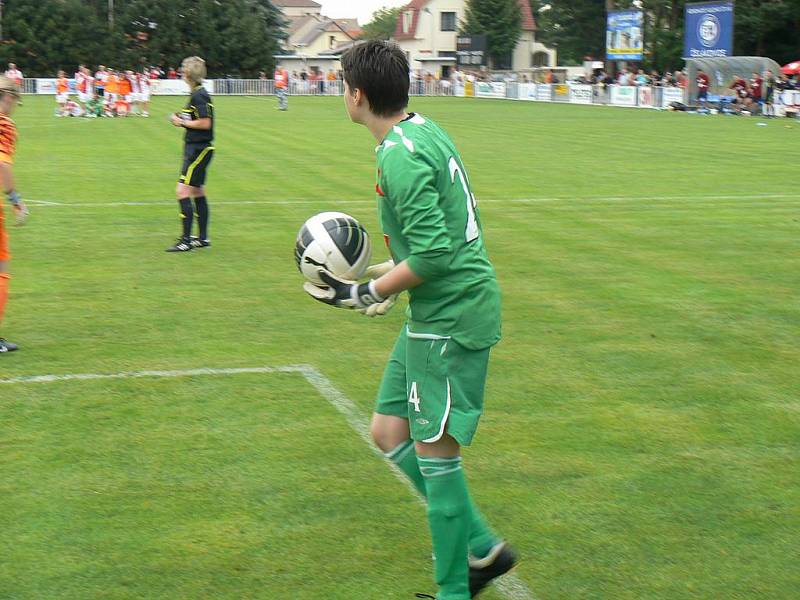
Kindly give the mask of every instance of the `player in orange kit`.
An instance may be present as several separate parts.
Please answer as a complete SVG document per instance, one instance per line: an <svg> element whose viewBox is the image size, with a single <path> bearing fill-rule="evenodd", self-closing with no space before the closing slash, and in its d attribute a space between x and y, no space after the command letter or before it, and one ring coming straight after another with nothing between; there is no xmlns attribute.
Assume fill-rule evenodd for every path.
<svg viewBox="0 0 800 600"><path fill-rule="evenodd" d="M130 110L132 98L132 85L131 81L128 77L127 73L120 72L118 75L118 100L116 104L116 111L118 116L128 116Z"/></svg>
<svg viewBox="0 0 800 600"><path fill-rule="evenodd" d="M110 111L110 116L114 116L118 97L118 87L119 81L117 72L113 70L109 69L105 85L105 100L107 111Z"/></svg>
<svg viewBox="0 0 800 600"><path fill-rule="evenodd" d="M7 77L0 75L0 182L15 212L17 225L24 225L29 212L15 188L12 169L17 134L15 124L10 117L19 100L19 88L16 83ZM0 324L2 320L7 299L10 276L8 270L10 257L7 234L5 230L2 206L0 204ZM18 349L17 345L0 338L0 354L7 353Z"/></svg>
<svg viewBox="0 0 800 600"><path fill-rule="evenodd" d="M67 108L66 106L69 99L69 83L66 77L66 73L63 71L58 71L58 78L56 84L56 101L58 105L58 111L57 116L63 117L64 116L68 116Z"/></svg>

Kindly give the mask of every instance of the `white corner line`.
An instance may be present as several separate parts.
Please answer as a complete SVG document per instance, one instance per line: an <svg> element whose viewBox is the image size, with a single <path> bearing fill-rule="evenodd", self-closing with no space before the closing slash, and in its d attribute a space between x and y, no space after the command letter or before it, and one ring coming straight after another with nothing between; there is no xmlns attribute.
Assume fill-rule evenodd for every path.
<svg viewBox="0 0 800 600"><path fill-rule="evenodd" d="M294 373L300 374L329 403L340 413L365 444L375 452L385 464L389 466L394 476L407 487L421 504L425 506L425 500L398 467L384 457L382 452L373 444L369 431L369 420L353 401L336 388L331 381L313 366L305 364L296 365L251 367L237 368L203 368L180 370L153 370L129 371L114 373L83 373L22 376L0 379L0 385L21 384L36 384L73 381L149 378L169 378L249 374ZM537 600L525 583L513 573L496 580L495 588L508 600Z"/></svg>
<svg viewBox="0 0 800 600"><path fill-rule="evenodd" d="M680 195L660 195L613 196L607 195L548 196L511 198L487 197L479 198L479 204L522 204L545 203L578 203L604 202L615 203L648 201L657 202L686 202L690 205L704 201L712 202L731 201L744 204L755 201L759 202L773 200L795 200L800 198L800 193L744 193L736 195L714 194ZM87 208L141 207L158 206L169 206L171 202L140 200L104 201L93 202L80 199L68 202L38 199L26 199L29 204L42 207ZM260 200L214 200L215 205L247 206L254 205L274 206L320 204L320 200L310 200L306 198L277 198ZM331 198L326 201L333 205L337 204L370 205L375 201L366 198Z"/></svg>
<svg viewBox="0 0 800 600"><path fill-rule="evenodd" d="M402 473L398 467L384 457L382 452L373 444L369 431L369 421L354 402L337 389L328 378L311 365L298 365L298 369L304 377L319 393L325 399L344 416L350 426L361 438L390 468L395 477L406 486L422 505L426 504L424 499L406 476ZM507 600L537 600L531 591L523 581L512 572L496 580L495 587Z"/></svg>

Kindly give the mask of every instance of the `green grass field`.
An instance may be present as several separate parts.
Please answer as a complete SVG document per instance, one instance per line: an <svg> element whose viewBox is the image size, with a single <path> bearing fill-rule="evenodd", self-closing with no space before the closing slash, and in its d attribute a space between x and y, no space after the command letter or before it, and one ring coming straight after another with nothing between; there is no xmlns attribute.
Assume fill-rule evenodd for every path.
<svg viewBox="0 0 800 600"><path fill-rule="evenodd" d="M795 599L800 589L800 302L800 197L791 171L800 159L800 128L788 121L704 117L622 109L455 99L414 99L411 106L449 129L463 154L482 212L487 242L504 292L504 339L493 355L484 419L465 461L474 496L494 525L525 557L515 574L540 599ZM341 599L404 600L433 588L425 510L325 397L299 372L0 383L0 598L43 599L147 598L309 600ZM35 375L311 365L368 416L387 355L403 321L402 306L376 321L319 305L304 295L292 256L295 234L306 217L328 208L352 213L379 239L374 203L374 139L347 120L339 98L292 98L289 113L274 111L274 99L217 98L217 152L209 176L213 249L178 256L162 252L178 233L174 188L181 151L180 134L161 117L182 104L182 98L156 98L151 119L93 120L53 119L51 98L27 98L15 118L21 131L15 176L33 212L28 227L12 229L12 294L1 333L23 349L0 358L0 380ZM531 598L491 589L485 599Z"/></svg>

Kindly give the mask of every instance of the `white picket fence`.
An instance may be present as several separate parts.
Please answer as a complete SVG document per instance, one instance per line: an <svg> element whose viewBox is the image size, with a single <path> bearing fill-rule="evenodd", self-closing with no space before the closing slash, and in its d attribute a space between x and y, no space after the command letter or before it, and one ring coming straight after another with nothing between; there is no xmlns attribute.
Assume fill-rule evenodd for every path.
<svg viewBox="0 0 800 600"><path fill-rule="evenodd" d="M434 81L412 80L409 93L413 96L445 96L491 98L538 102L549 102L646 108L666 108L674 102L689 104L691 99L684 88L668 87L569 84L547 84L520 82L469 82L453 84L449 81ZM207 89L215 95L246 96L268 96L276 94L274 80L248 79L215 79L204 82ZM343 92L343 81L322 81L292 80L289 87L289 94L293 96L341 96ZM153 80L151 90L153 95L182 95L188 93L188 87L182 80ZM23 94L55 94L55 79L25 79L23 83ZM778 95L778 102L790 110L800 108L800 91L785 91Z"/></svg>

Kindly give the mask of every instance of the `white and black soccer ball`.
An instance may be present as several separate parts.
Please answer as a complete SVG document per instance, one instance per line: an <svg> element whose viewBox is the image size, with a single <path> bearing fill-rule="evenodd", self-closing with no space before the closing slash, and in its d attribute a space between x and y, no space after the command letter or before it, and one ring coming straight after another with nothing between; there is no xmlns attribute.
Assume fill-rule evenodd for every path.
<svg viewBox="0 0 800 600"><path fill-rule="evenodd" d="M318 275L319 268L323 268L342 279L355 281L362 277L369 264L371 256L371 242L368 234L358 221L351 216L340 212L322 212L308 219L301 228L297 237L295 249L295 259L298 268L307 280L315 284L324 285Z"/></svg>

